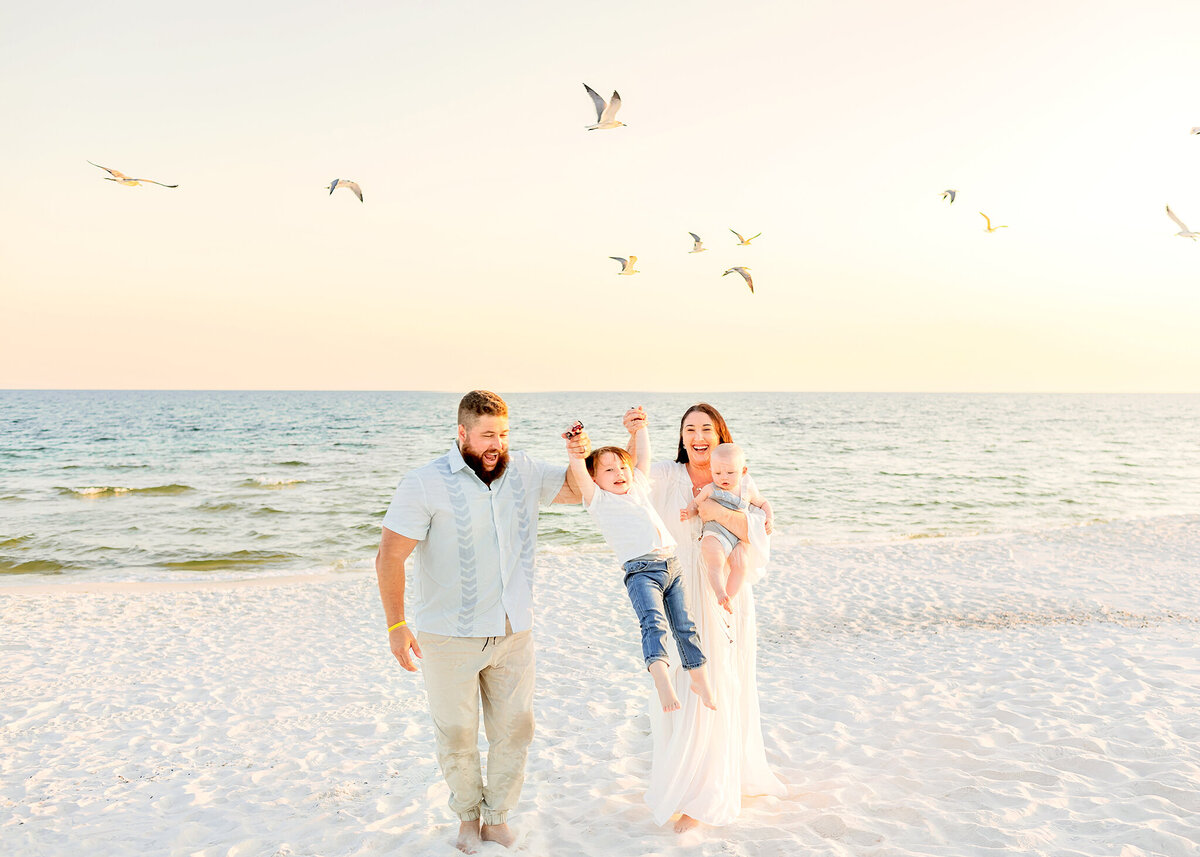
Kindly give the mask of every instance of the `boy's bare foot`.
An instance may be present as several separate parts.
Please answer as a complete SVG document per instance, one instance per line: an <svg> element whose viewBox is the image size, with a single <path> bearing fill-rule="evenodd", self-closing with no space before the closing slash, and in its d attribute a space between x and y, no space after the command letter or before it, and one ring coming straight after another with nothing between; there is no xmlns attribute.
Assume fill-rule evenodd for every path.
<svg viewBox="0 0 1200 857"><path fill-rule="evenodd" d="M667 663L661 660L655 660L648 668L653 680L664 712L669 712L679 710L681 705L669 679Z"/></svg>
<svg viewBox="0 0 1200 857"><path fill-rule="evenodd" d="M689 671L690 688L701 700L704 705L710 709L715 710L717 707L708 680L706 667L703 665L695 669Z"/></svg>
<svg viewBox="0 0 1200 857"><path fill-rule="evenodd" d="M461 821L458 837L455 844L457 849L466 854L477 854L481 844L480 829L480 823L478 819L467 821Z"/></svg>
<svg viewBox="0 0 1200 857"><path fill-rule="evenodd" d="M492 825L483 825L480 830L480 838L484 841L495 842L506 848L511 847L516 840L516 836L506 823Z"/></svg>
<svg viewBox="0 0 1200 857"><path fill-rule="evenodd" d="M695 819L683 813L674 824L674 832L681 834L686 832L698 826L699 822Z"/></svg>

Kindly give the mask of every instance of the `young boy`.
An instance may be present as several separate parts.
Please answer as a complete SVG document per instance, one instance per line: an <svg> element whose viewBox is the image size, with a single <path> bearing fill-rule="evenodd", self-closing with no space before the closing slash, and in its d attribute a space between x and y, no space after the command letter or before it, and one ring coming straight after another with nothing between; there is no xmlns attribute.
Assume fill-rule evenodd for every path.
<svg viewBox="0 0 1200 857"><path fill-rule="evenodd" d="M586 459L570 451L568 431L569 466L581 491L586 508L608 544L616 552L625 572L624 583L640 623L643 658L654 682L664 712L677 711L681 706L668 677L668 663L665 642L668 625L676 641L683 669L688 671L691 689L707 707L715 710L697 630L687 611L686 596L675 551L676 543L650 502L648 472L650 460L649 439L644 425L636 434L637 466L627 451L618 447L604 447L594 450Z"/></svg>
<svg viewBox="0 0 1200 857"><path fill-rule="evenodd" d="M747 472L744 455L740 447L733 443L725 443L714 447L710 457L712 482L702 488L691 505L681 511L681 520L685 520L697 514L697 503L710 498L730 509L744 511L752 504L765 512L768 522L773 519L773 511L769 502L750 484L742 492L742 478ZM731 613L730 599L739 592L745 576L746 553L751 547L722 525L714 521L708 521L703 524L701 539L701 552L707 571L708 580L720 606Z"/></svg>

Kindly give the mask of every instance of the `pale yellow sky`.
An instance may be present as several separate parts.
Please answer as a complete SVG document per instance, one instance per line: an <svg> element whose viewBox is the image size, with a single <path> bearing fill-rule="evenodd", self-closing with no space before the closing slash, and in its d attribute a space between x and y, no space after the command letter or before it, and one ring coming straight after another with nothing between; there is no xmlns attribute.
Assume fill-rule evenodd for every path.
<svg viewBox="0 0 1200 857"><path fill-rule="evenodd" d="M1200 99L1195 96L1200 3L887 2L606 4L604 11L555 3L457 4L214 3L185 13L143 1L85 11L60 3L0 12L0 69L10 107L5 143L10 177L0 215L0 291L6 324L0 343L0 387L407 389L969 390L1200 391L1200 244L1175 237L1164 204L1200 229ZM622 91L624 129L586 132L593 115L581 81L606 94ZM119 188L85 160L181 187ZM334 176L359 181L367 202L322 190ZM639 255L640 275L618 278L610 256ZM735 264L752 268L757 294L720 272ZM688 230L699 233L711 251L691 256ZM1010 228L986 235L979 210ZM729 228L763 237L737 249ZM952 208L938 197L949 186L961 194Z"/></svg>

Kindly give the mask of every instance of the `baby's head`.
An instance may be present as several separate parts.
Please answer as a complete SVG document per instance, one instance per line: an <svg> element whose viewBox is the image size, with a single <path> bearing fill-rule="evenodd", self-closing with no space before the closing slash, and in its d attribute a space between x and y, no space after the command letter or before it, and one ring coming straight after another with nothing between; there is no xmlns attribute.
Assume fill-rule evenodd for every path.
<svg viewBox="0 0 1200 857"><path fill-rule="evenodd" d="M598 488L614 494L626 494L632 484L634 463L631 455L623 448L612 446L605 446L592 451L585 460L587 470Z"/></svg>
<svg viewBox="0 0 1200 857"><path fill-rule="evenodd" d="M710 459L712 480L717 487L725 490L735 492L739 490L741 477L746 471L744 453L736 443L724 443L713 448Z"/></svg>

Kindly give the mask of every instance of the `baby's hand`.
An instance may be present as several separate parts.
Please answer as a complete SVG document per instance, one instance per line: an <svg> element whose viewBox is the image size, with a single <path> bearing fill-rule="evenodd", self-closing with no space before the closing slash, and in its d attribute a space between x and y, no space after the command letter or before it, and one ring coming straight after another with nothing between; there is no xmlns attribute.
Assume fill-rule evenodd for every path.
<svg viewBox="0 0 1200 857"><path fill-rule="evenodd" d="M685 521L689 520L693 513L690 508L681 508L680 511L680 521Z"/></svg>
<svg viewBox="0 0 1200 857"><path fill-rule="evenodd" d="M646 425L646 414L642 406L635 406L627 410L624 416L623 421L624 427L630 434L634 434Z"/></svg>

